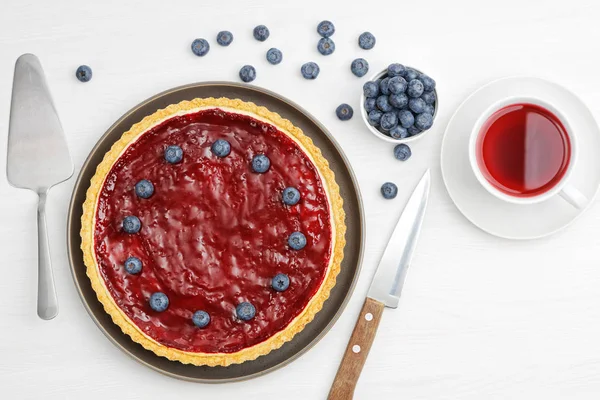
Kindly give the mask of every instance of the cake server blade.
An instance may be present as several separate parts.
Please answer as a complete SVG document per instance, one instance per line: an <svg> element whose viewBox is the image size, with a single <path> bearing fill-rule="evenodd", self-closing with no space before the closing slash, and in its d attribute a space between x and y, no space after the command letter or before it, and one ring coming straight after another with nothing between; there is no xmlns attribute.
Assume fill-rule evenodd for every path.
<svg viewBox="0 0 600 400"><path fill-rule="evenodd" d="M52 319L58 314L58 305L51 265L48 243L45 213L45 207L47 192L53 186L72 177L73 167L61 124L49 91L41 64L34 54L24 54L17 59L15 67L11 104L7 153L7 177L10 184L16 187L35 191L39 195L38 213L38 315L44 319Z"/></svg>

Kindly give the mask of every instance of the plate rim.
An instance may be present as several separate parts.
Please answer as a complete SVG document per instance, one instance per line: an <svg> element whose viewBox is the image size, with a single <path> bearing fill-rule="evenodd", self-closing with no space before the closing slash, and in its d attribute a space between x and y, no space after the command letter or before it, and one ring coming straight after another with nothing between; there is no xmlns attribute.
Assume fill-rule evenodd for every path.
<svg viewBox="0 0 600 400"><path fill-rule="evenodd" d="M186 84L167 89L141 101L121 115L97 140L82 164L78 173L69 202L67 214L67 227L66 232L69 269L79 297L89 316L106 338L129 357L151 369L169 377L192 382L214 384L245 381L262 376L286 366L305 354L324 338L339 319L346 308L356 287L361 272L364 259L366 235L366 224L364 208L364 203L356 175L347 157L337 141L325 126L310 113L298 104L268 89L253 85L224 81L206 81ZM72 229L73 219L78 212L75 198L82 182L82 172L89 167L91 159L107 136L120 124L132 114L148 104L170 94L184 90L206 86L240 88L246 90L250 90L273 98L290 106L310 120L329 140L342 160L351 179L358 206L361 238L356 267L354 275L342 302L327 325L305 346L296 353L278 364L257 372L239 377L219 379L195 378L181 375L164 370L153 365L136 356L112 337L95 316L84 296L82 288L77 279L75 271L75 261L73 257L73 246L78 247L78 243L72 243ZM257 362L254 360L246 362Z"/></svg>

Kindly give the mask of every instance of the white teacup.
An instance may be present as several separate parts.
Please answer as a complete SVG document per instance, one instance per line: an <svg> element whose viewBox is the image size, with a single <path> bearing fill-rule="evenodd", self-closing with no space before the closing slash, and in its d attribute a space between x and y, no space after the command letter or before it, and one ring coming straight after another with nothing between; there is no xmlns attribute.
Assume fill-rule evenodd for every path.
<svg viewBox="0 0 600 400"><path fill-rule="evenodd" d="M538 98L524 97L515 96L515 97L506 98L492 105L479 117L472 130L469 143L469 158L472 169L477 179L484 188L493 195L501 200L516 204L533 204L542 202L558 194L573 206L580 209L585 207L589 200L578 190L569 183L578 156L577 145L577 138L568 121L563 114L550 104ZM478 140L484 125L495 112L513 104L531 104L545 109L554 115L564 126L570 142L570 158L568 166L561 179L550 188L544 192L537 195L524 197L511 195L500 190L490 183L480 168L478 158Z"/></svg>

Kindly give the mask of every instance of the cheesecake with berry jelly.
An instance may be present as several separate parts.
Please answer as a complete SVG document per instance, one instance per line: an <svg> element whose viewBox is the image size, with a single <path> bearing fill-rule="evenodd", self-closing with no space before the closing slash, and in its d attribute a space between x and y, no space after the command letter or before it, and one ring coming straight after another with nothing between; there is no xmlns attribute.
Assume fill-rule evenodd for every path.
<svg viewBox="0 0 600 400"><path fill-rule="evenodd" d="M149 115L126 131L104 157L91 181L83 208L81 237L84 260L92 286L104 308L124 333L148 350L174 361L196 365L225 366L252 360L279 348L305 327L321 309L335 284L343 256L345 228L342 201L336 181L327 161L309 137L287 120L263 107L239 100L207 98L178 103Z"/></svg>

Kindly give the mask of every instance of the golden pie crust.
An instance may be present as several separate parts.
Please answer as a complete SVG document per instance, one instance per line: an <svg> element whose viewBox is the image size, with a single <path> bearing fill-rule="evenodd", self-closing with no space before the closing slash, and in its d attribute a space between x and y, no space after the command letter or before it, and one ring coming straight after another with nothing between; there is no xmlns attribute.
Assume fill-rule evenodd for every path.
<svg viewBox="0 0 600 400"><path fill-rule="evenodd" d="M81 246L88 276L100 302L112 319L131 339L157 355L186 364L214 366L226 366L251 360L277 349L290 340L306 326L322 308L336 282L336 278L340 271L345 243L345 215L342 201L333 171L329 168L329 164L313 141L288 120L264 107L237 99L219 98L198 98L193 100L171 105L148 116L125 132L105 155L91 181L83 207L81 237L82 241ZM303 310L287 327L260 343L233 353L210 353L188 352L162 345L142 332L117 305L105 286L96 261L94 245L95 218L98 198L105 180L113 165L133 141L158 124L175 116L211 108L219 108L229 112L236 112L248 115L271 124L294 140L309 156L318 170L327 192L332 220L332 245L330 263L322 284Z"/></svg>

